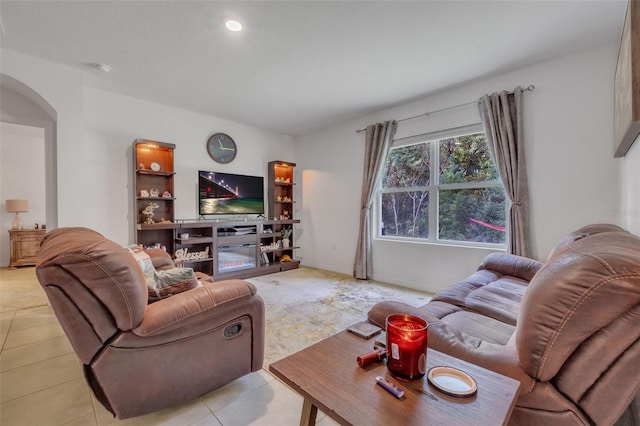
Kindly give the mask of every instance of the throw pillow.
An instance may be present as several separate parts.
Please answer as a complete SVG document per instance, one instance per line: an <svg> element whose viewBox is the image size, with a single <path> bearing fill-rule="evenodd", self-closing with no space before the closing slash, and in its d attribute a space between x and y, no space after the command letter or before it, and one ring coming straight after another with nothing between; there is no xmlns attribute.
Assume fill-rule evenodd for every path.
<svg viewBox="0 0 640 426"><path fill-rule="evenodd" d="M174 268L166 270L156 271L155 276L155 284L154 288L149 288L149 303L198 287L200 285L192 268Z"/></svg>
<svg viewBox="0 0 640 426"><path fill-rule="evenodd" d="M150 256L139 247L135 246L128 249L138 262L144 274L148 292L148 302L151 303L182 292L188 290L195 288L201 285L196 276L192 268L175 268L157 271L151 261Z"/></svg>

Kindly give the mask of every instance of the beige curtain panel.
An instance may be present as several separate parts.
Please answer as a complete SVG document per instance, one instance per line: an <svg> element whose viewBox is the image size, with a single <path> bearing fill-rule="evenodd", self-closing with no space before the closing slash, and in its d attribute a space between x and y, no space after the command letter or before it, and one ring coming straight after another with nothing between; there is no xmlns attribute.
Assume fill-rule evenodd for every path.
<svg viewBox="0 0 640 426"><path fill-rule="evenodd" d="M485 129L489 147L504 186L507 196L511 202L508 219L509 239L507 246L510 253L531 258L529 215L529 195L522 125L522 89L519 85L512 93L504 91L483 96L479 101L479 109Z"/></svg>
<svg viewBox="0 0 640 426"><path fill-rule="evenodd" d="M396 121L391 121L370 125L366 128L365 145L365 156L363 178L363 185L361 197L360 222L359 233L355 259L353 277L360 279L367 279L372 277L371 244L372 239L371 218L371 207L379 175L397 126Z"/></svg>

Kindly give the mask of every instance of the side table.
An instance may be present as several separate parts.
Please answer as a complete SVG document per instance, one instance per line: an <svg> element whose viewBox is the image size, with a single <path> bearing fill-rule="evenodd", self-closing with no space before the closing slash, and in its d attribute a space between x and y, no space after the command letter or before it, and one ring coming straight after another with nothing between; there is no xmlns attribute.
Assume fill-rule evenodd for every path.
<svg viewBox="0 0 640 426"><path fill-rule="evenodd" d="M10 239L10 261L9 268L14 269L21 266L32 266L36 265L37 257L40 248L40 244L46 233L46 230L42 229L9 229Z"/></svg>

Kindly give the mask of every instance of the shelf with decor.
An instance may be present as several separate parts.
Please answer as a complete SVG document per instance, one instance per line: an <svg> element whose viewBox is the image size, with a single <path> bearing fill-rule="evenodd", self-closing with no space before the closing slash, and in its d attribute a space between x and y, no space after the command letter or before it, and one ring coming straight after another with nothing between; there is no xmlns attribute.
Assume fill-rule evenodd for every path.
<svg viewBox="0 0 640 426"><path fill-rule="evenodd" d="M278 162L270 163L269 199L267 203L270 213L277 219L256 219L176 220L174 216L176 198L174 191L174 159L175 145L137 138L133 145L133 161L134 189L133 197L136 243L146 247L163 247L178 264L212 276L217 280L237 278L246 278L296 268L300 262L294 258L294 250L300 248L293 245L293 227L301 221L293 219L294 192L293 171L294 163ZM212 173L199 172L199 179L213 179ZM255 178L251 182L258 183L264 191L262 179ZM286 233L290 238L287 244Z"/></svg>
<svg viewBox="0 0 640 426"><path fill-rule="evenodd" d="M135 211L136 223L136 243L148 247L161 247L172 253L174 247L174 205L175 201L174 186L174 155L175 145L168 143L144 139L136 139L133 143L134 197L133 203Z"/></svg>
<svg viewBox="0 0 640 426"><path fill-rule="evenodd" d="M270 161L268 165L268 211L270 216L279 222L273 226L273 237L272 241L263 241L263 246L267 246L265 250L267 259L270 263L274 262L282 264L282 270L293 269L299 267L299 262L294 257L294 251L300 247L293 245L295 235L294 224L299 224L300 220L294 220L295 194L295 180L294 171L296 164L284 161ZM275 248L274 243L278 244Z"/></svg>
<svg viewBox="0 0 640 426"><path fill-rule="evenodd" d="M284 220L293 219L294 215L293 209L294 199L294 173L295 163L280 161L272 161L268 163L268 211L271 218L278 220Z"/></svg>
<svg viewBox="0 0 640 426"><path fill-rule="evenodd" d="M175 248L173 252L174 261L180 266L193 268L196 271L201 272L207 275L213 275L214 269L213 263L215 254L214 241L214 229L210 223L203 222L187 223L181 223L174 230L174 240Z"/></svg>

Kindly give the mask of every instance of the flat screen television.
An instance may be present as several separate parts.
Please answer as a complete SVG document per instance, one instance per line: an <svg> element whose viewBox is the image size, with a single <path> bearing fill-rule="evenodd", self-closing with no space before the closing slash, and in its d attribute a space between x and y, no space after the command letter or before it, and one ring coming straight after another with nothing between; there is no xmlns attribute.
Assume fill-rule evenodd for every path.
<svg viewBox="0 0 640 426"><path fill-rule="evenodd" d="M199 216L214 215L264 214L264 177L257 176L240 175L207 171L199 171L198 189Z"/></svg>

